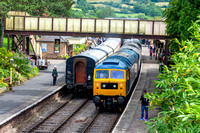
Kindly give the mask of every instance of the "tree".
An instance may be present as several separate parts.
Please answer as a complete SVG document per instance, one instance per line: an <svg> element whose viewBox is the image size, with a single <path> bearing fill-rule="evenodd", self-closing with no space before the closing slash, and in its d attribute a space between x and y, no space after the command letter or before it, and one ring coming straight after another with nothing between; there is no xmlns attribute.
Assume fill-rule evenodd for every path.
<svg viewBox="0 0 200 133"><path fill-rule="evenodd" d="M121 2L126 4L130 3L130 0L122 0Z"/></svg>
<svg viewBox="0 0 200 133"><path fill-rule="evenodd" d="M97 19L98 18L104 18L108 17L115 18L116 16L114 10L109 7L102 7L104 8L100 8L102 9L96 12Z"/></svg>
<svg viewBox="0 0 200 133"><path fill-rule="evenodd" d="M74 3L72 0L46 0L47 7L47 11L50 16L57 17L68 17L70 15L71 7Z"/></svg>
<svg viewBox="0 0 200 133"><path fill-rule="evenodd" d="M44 12L45 13L49 14L51 16L61 17L64 16L69 16L70 13L70 9L74 2L71 1L73 0L22 0L18 1L14 0L1 0L0 5L0 13L2 28L2 35L0 41L0 47L4 46L3 45L4 31L4 19L8 12L11 11L25 11L29 13L33 16L42 16Z"/></svg>
<svg viewBox="0 0 200 133"><path fill-rule="evenodd" d="M190 39L187 37L191 36L190 32L187 29L192 25L192 21L195 21L199 18L197 18L200 14L200 4L199 0L172 0L169 4L169 8L164 11L164 17L166 17L165 23L166 21L167 25L167 29L166 31L171 38L177 38L183 40Z"/></svg>
<svg viewBox="0 0 200 133"><path fill-rule="evenodd" d="M45 13L45 2L42 0L22 0L18 1L14 0L1 0L0 5L0 12L1 20L2 28L1 26L2 34L0 40L0 47L4 46L3 45L4 31L4 19L8 12L11 11L26 11L30 13L34 13L36 15L41 15L44 11Z"/></svg>

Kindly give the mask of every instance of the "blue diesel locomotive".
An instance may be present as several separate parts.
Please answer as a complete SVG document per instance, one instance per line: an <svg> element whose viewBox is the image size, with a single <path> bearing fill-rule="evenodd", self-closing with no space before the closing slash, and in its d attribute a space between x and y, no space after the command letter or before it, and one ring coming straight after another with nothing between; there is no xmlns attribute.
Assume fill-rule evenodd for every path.
<svg viewBox="0 0 200 133"><path fill-rule="evenodd" d="M141 64L141 45L139 41L140 40L133 39L129 40L124 40L124 45L115 53L100 63L94 68L93 95L93 101L98 109L107 108L112 108L116 109L117 108L121 110L123 107L127 98L127 97L130 93L133 84L136 78L139 73Z"/></svg>
<svg viewBox="0 0 200 133"><path fill-rule="evenodd" d="M65 74L66 80L66 85L67 89L71 91L82 90L85 92L91 93L92 95L93 81L93 77L94 67L100 62L118 50L121 46L121 39L119 38L108 38L106 41L94 48L92 48L75 56L68 59L67 58L66 65L66 76Z"/></svg>

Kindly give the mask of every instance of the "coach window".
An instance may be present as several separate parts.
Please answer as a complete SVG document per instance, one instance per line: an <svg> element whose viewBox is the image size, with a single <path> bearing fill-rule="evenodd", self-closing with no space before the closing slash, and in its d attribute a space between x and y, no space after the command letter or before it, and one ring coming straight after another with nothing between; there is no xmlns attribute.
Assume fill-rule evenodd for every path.
<svg viewBox="0 0 200 133"><path fill-rule="evenodd" d="M97 70L96 73L96 79L105 79L109 78L109 71L107 70Z"/></svg>
<svg viewBox="0 0 200 133"><path fill-rule="evenodd" d="M111 70L111 79L124 79L124 71L119 71Z"/></svg>

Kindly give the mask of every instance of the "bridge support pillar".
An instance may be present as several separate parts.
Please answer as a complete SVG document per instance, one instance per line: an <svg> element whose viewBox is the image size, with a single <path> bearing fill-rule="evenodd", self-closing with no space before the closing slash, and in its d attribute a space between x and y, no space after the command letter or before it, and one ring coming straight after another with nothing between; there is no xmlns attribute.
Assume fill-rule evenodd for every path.
<svg viewBox="0 0 200 133"><path fill-rule="evenodd" d="M21 36L23 37L22 50L23 51L25 51L25 35Z"/></svg>
<svg viewBox="0 0 200 133"><path fill-rule="evenodd" d="M12 51L14 51L15 45L14 35L10 36L12 37Z"/></svg>
<svg viewBox="0 0 200 133"><path fill-rule="evenodd" d="M29 56L29 44L30 38L28 37L26 37L26 49L27 47L26 51Z"/></svg>
<svg viewBox="0 0 200 133"><path fill-rule="evenodd" d="M7 49L9 52L10 48L10 35L8 35L7 45Z"/></svg>
<svg viewBox="0 0 200 133"><path fill-rule="evenodd" d="M168 54L169 56L168 50L169 52L168 44L168 40L165 40L165 57L164 61L165 65L169 66L168 65Z"/></svg>

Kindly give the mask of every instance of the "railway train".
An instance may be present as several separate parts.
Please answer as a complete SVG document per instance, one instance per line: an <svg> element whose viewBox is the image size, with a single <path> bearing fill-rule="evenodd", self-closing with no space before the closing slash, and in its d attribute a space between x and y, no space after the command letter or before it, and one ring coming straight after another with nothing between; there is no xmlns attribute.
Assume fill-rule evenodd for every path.
<svg viewBox="0 0 200 133"><path fill-rule="evenodd" d="M124 44L117 52L110 56L100 63L94 68L93 95L93 101L97 108L98 109L117 109L121 110L125 107L124 106L128 99L128 95L130 94L132 86L138 75L140 70L141 62L141 52L142 48L140 43L139 40L135 39L131 39L127 40L127 38L124 42Z"/></svg>
<svg viewBox="0 0 200 133"><path fill-rule="evenodd" d="M108 38L106 41L94 48L92 48L77 55L66 60L66 69L65 78L67 90L74 92L84 91L84 92L92 94L93 88L93 77L94 67L103 60L118 50L121 46L121 39L119 38Z"/></svg>

